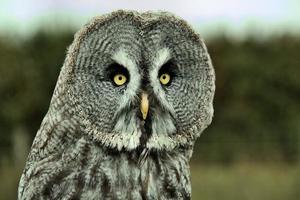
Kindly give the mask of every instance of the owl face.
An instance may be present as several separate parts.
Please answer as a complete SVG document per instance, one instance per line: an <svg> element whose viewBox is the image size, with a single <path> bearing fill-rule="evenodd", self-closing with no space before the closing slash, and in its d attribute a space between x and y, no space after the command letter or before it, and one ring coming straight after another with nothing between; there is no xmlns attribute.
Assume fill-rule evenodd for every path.
<svg viewBox="0 0 300 200"><path fill-rule="evenodd" d="M150 149L162 149L171 150L177 147L192 144L196 138L211 121L213 112L212 103L214 91L214 72L205 46L199 37L184 21L165 13L138 13L132 12L118 11L109 15L96 18L76 34L75 40L69 50L64 69L69 75L66 81L68 86L67 93L69 99L74 105L74 115L79 115L79 119L83 132L96 141L109 148L123 149L129 151L140 147Z"/></svg>

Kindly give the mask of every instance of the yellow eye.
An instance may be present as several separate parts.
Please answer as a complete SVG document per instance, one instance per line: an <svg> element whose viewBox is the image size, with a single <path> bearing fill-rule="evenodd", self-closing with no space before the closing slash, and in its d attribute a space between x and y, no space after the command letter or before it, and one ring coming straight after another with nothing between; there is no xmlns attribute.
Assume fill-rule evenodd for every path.
<svg viewBox="0 0 300 200"><path fill-rule="evenodd" d="M120 86L126 83L127 79L125 75L121 74L116 74L113 79L114 83L118 86Z"/></svg>
<svg viewBox="0 0 300 200"><path fill-rule="evenodd" d="M168 73L165 73L161 74L159 79L161 83L161 84L165 85L169 83L171 78L169 74Z"/></svg>

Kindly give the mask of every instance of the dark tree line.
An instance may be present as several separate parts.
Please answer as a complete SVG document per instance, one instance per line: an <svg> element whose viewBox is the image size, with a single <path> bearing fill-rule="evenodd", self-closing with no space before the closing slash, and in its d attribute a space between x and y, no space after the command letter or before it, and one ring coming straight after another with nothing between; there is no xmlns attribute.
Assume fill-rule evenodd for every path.
<svg viewBox="0 0 300 200"><path fill-rule="evenodd" d="M236 160L273 161L285 161L291 163L299 161L300 141L300 58L299 54L300 44L300 38L287 36L275 37L262 41L250 37L242 41L234 41L221 36L208 41L208 48L216 70L217 86L215 100L215 116L212 124L203 134L198 141L193 159L205 162L218 162L229 163ZM29 38L24 40L0 36L0 155L10 154L12 145L12 135L16 130L22 130L33 139L43 117L47 111L51 96L61 67L64 60L66 49L73 39L73 31L54 34L50 33L40 32Z"/></svg>

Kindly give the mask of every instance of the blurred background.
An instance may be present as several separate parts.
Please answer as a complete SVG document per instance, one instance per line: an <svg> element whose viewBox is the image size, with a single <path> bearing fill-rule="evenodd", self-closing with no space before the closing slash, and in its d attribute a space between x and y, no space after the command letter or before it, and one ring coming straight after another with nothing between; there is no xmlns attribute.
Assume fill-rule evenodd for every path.
<svg viewBox="0 0 300 200"><path fill-rule="evenodd" d="M215 114L212 125L204 131L196 145L191 164L193 199L214 200L218 199L229 200L241 199L246 200L295 200L300 198L300 43L300 0L294 0L239 0L216 1L168 0L163 1L155 0L148 1L130 0L117 1L91 0L42 0L0 0L0 178L0 199L16 199L18 183L30 146L43 117L47 111L59 72L64 60L66 49L73 39L74 33L93 16L113 11L120 8L143 11L148 10L167 10L187 20L205 39L215 67L217 77L215 101Z"/></svg>

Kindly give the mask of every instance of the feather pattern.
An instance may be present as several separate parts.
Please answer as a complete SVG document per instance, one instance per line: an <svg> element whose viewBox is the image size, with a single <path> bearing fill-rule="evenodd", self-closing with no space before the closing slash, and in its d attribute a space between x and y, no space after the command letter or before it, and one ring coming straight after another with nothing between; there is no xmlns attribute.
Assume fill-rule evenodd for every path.
<svg viewBox="0 0 300 200"><path fill-rule="evenodd" d="M152 12L140 13L132 11L117 11L106 15L94 18L77 33L69 49L55 88L48 112L44 118L34 140L19 184L18 199L176 199L191 199L191 192L189 162L195 141L211 122L213 114L213 99L215 87L215 79L213 66L203 40L185 21L167 12ZM139 107L142 93L147 93L149 108L146 119L143 118ZM116 72L123 73L128 78L125 85L116 86L111 78ZM160 73L168 73L172 76L171 83L165 86L158 81Z"/></svg>

